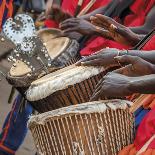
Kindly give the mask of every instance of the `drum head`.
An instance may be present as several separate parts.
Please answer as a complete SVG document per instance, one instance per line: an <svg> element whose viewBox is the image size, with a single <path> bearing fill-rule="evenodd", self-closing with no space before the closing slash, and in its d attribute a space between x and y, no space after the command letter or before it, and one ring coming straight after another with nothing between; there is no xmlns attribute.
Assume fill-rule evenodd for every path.
<svg viewBox="0 0 155 155"><path fill-rule="evenodd" d="M54 59L60 55L63 51L65 51L66 48L70 42L70 39L65 37L62 37L58 38L52 39L45 43L45 45L51 58Z"/></svg>
<svg viewBox="0 0 155 155"><path fill-rule="evenodd" d="M38 31L38 33L37 33L40 38L41 38L45 45L48 51L51 58L53 59L57 57L66 49L70 42L70 39L66 37L61 37L55 38L58 36L60 36L61 32L60 30L56 29L45 29Z"/></svg>
<svg viewBox="0 0 155 155"><path fill-rule="evenodd" d="M15 62L17 63L14 63L10 70L10 76L16 77L20 77L26 75L31 72L31 69L23 62L18 60L18 61Z"/></svg>
<svg viewBox="0 0 155 155"><path fill-rule="evenodd" d="M124 109L129 109L133 103L129 101L125 100L115 99L111 100L103 100L90 102L74 105L70 105L72 106L65 107L55 110L54 110L40 114L36 116L31 116L31 117L28 124L29 124L29 127L31 127L31 125L38 124L42 124L44 121L44 123L50 119L50 118L55 119L65 117L68 115L71 116L71 115L80 114L87 114L100 112L104 112L108 109L110 109L116 111L117 109L121 109L126 110Z"/></svg>
<svg viewBox="0 0 155 155"><path fill-rule="evenodd" d="M39 30L37 33L37 35L41 38L43 42L48 42L49 40L54 38L58 36L59 35L60 37L61 31L59 29L49 28L44 28L46 29Z"/></svg>
<svg viewBox="0 0 155 155"><path fill-rule="evenodd" d="M62 69L61 69L53 73L51 73L33 82L27 92L27 98L29 101L33 101L45 98L50 95L57 91L62 90L74 85L99 74L105 71L103 67L89 67L77 66L73 65Z"/></svg>

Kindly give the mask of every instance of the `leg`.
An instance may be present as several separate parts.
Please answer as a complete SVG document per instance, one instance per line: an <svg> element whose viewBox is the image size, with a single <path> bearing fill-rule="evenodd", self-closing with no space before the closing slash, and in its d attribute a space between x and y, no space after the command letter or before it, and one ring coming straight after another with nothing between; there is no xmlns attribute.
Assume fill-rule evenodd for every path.
<svg viewBox="0 0 155 155"><path fill-rule="evenodd" d="M28 103L25 109L20 113L18 113L20 105L20 103L21 95L18 95L15 100L13 105L12 109L8 115L4 123L1 134L0 135L0 154L2 151L4 155L14 155L15 153L18 149L22 143L26 135L27 131L27 123L29 115L33 114L32 113L32 108Z"/></svg>

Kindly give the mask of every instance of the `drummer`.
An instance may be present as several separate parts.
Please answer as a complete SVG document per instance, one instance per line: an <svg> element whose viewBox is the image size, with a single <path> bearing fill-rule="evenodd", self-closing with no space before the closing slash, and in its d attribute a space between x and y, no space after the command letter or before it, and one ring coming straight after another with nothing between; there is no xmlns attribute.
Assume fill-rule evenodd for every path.
<svg viewBox="0 0 155 155"><path fill-rule="evenodd" d="M4 123L2 131L0 135L0 154L9 155L13 155L18 149L22 143L26 135L27 131L27 121L29 116L32 112L32 108L28 103L27 105L23 112L19 114L18 112L19 110L21 98L21 95L18 95L13 104L13 106L6 119ZM10 12L10 9L9 10ZM15 120L17 121L14 121Z"/></svg>
<svg viewBox="0 0 155 155"><path fill-rule="evenodd" d="M114 11L112 15L108 15L111 17L118 17L114 19L124 24L125 26L130 28L131 32L135 32L137 34L146 34L154 27L155 23L151 21L154 19L155 10L155 6L154 8L155 1L152 1L148 0L148 1L147 5L141 1L137 0L133 2L134 1L130 1L124 0L125 1L121 1L121 3L116 5L117 9L114 8L116 7L113 7ZM85 35L93 36L85 45L85 46L80 52L82 56L87 56L103 48L108 47L122 49L127 49L133 46L132 44L130 45L126 45L115 42L117 41L109 40L109 38L105 33L104 36L102 32L103 37L94 37L94 34L98 34L93 26L87 21L83 19L87 18L86 19L91 16L83 16L83 17L76 19L78 18L72 18L65 21L60 24L60 27L64 32L67 36L68 33L75 32L75 31ZM110 10L111 9L107 9L106 13L102 11L98 12L98 10L94 11L94 14L95 12L107 15ZM143 6L148 9L143 10ZM116 3L116 1L112 1L112 3ZM102 24L101 27L103 27L104 28ZM89 15L93 15L93 12L92 14ZM114 5L113 5L112 6L116 6ZM120 10L119 8L120 5ZM123 11L126 10L125 12Z"/></svg>
<svg viewBox="0 0 155 155"><path fill-rule="evenodd" d="M109 97L119 97L126 96L130 95L134 93L149 94L149 93L153 94L155 90L153 86L155 74L155 55L154 51L145 51L148 50L155 50L154 43L155 35L144 45L142 52L137 50L128 50L108 49L104 49L100 52L86 58L77 63L77 65L81 65L88 66L92 65L97 66L102 66L106 67L110 65L116 65L119 63L122 67L124 64L128 65L111 73L106 75L99 83L93 96L92 95L92 100L96 100L102 95ZM144 118L141 124L138 129L136 138L134 144L124 149L119 155L133 155L142 148L143 145L155 134L154 125L154 111L155 103L153 98L152 102L146 106L150 109L152 109ZM128 29L121 29L121 34L117 30L121 28L120 25L114 25L118 28L113 29L112 33L114 32L117 34L111 36L117 36L118 40L128 43L126 39L128 34L133 35ZM154 149L155 147L155 139L149 146L149 148ZM121 35L121 40L118 39ZM145 130L147 126L147 131ZM151 149L151 153L153 154ZM139 138L144 137L141 139Z"/></svg>
<svg viewBox="0 0 155 155"><path fill-rule="evenodd" d="M123 63L129 64L128 66L124 67L106 75L99 83L94 94L91 99L92 100L96 100L102 95L106 96L107 97L122 97L130 95L134 93L148 94L152 94L155 93L155 86L154 88L155 80L155 54L154 52L150 52L144 56L142 57L145 59L139 58L141 57L127 55L123 56L121 56L114 58L121 64L125 64ZM155 111L155 104L150 105L151 109L152 108L150 112L145 116L140 125L137 131L137 135L133 145L131 145L123 150L119 155L135 155L151 138L151 141L144 151L146 151L146 155L150 153L151 151L152 155L155 153L154 148L155 150L155 137L153 137L155 134L155 129L154 127L155 119L154 115ZM95 59L89 59L89 63L90 61L91 63ZM83 63L88 62L88 61L85 61L81 63ZM96 59L96 63L99 59ZM127 75L122 75L124 73ZM125 76L128 75L130 76Z"/></svg>

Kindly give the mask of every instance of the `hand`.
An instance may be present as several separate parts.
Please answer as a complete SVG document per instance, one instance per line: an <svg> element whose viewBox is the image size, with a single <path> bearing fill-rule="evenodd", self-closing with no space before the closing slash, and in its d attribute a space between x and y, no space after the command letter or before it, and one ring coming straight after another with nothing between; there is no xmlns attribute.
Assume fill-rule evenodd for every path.
<svg viewBox="0 0 155 155"><path fill-rule="evenodd" d="M54 20L59 23L60 23L65 20L72 17L69 13L62 11L62 9L57 5L53 5L46 13L46 18Z"/></svg>
<svg viewBox="0 0 155 155"><path fill-rule="evenodd" d="M134 93L130 88L132 86L130 85L132 77L128 77L120 74L114 73L110 73L108 74L102 78L96 87L96 89L91 98L91 101L93 101L97 100L101 97L122 97L130 95Z"/></svg>
<svg viewBox="0 0 155 155"><path fill-rule="evenodd" d="M96 30L94 25L87 21L83 19L77 18L72 18L68 19L61 23L60 26L61 30L65 31L64 32L64 33L73 32L77 32L82 34L83 35L91 35L95 33L95 29Z"/></svg>
<svg viewBox="0 0 155 155"><path fill-rule="evenodd" d="M92 55L85 58L84 58L75 64L78 66L82 65L83 66L101 66L108 67L119 66L118 62L113 58L117 56L118 56L119 52L119 50L110 48L111 49L104 49Z"/></svg>
<svg viewBox="0 0 155 155"><path fill-rule="evenodd" d="M123 55L125 56L121 56L115 57L116 60L123 65L124 64L128 64L127 66L123 67L120 69L113 71L116 73L122 74L128 76L142 76L146 75L153 74L155 73L155 65L152 64L139 57L135 56Z"/></svg>
<svg viewBox="0 0 155 155"><path fill-rule="evenodd" d="M116 21L109 17L103 15L97 14L96 16L92 17L91 18L91 23L97 26L95 30L103 36L107 38L109 38L123 44L133 46L137 44L140 40L139 36L133 32L128 28L116 22Z"/></svg>

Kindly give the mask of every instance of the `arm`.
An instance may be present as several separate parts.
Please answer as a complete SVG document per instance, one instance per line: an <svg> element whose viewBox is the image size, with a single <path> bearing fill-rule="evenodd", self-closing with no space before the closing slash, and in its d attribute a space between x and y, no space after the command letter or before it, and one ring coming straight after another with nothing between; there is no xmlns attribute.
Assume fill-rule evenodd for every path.
<svg viewBox="0 0 155 155"><path fill-rule="evenodd" d="M130 77L115 73L110 73L103 77L98 84L94 93L92 96L91 100L95 100L94 101L101 97L122 97L134 94L134 93L138 93L145 94L155 93L155 74L148 75L144 76L134 77Z"/></svg>
<svg viewBox="0 0 155 155"><path fill-rule="evenodd" d="M131 89L134 93L149 94L154 94L155 92L155 74L151 74L151 75L142 76L142 77L133 78L130 83L130 87Z"/></svg>
<svg viewBox="0 0 155 155"><path fill-rule="evenodd" d="M155 22L154 18L155 14L155 5L150 11L147 16L145 21L144 25L136 27L129 27L134 33L141 34L148 34L155 26Z"/></svg>
<svg viewBox="0 0 155 155"><path fill-rule="evenodd" d="M128 50L128 54L127 51L123 51L118 54L121 56L126 55L137 56L153 64L155 64L155 51L146 51L132 50Z"/></svg>

